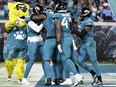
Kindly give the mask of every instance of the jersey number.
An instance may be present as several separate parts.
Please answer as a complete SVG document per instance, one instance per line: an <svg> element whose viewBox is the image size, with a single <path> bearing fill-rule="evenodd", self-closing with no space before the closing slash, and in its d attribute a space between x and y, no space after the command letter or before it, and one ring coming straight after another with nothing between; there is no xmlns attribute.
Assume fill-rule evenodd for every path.
<svg viewBox="0 0 116 87"><path fill-rule="evenodd" d="M66 26L66 28L70 27L68 25L68 19L67 21L66 17L64 17L61 23L62 26Z"/></svg>

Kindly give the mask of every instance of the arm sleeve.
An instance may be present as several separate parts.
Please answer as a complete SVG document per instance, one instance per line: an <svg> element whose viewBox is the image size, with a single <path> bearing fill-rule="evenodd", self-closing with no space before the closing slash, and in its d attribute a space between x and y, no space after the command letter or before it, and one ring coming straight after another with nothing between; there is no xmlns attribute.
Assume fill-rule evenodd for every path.
<svg viewBox="0 0 116 87"><path fill-rule="evenodd" d="M42 22L40 25L35 24L33 21L29 21L28 24L28 26L36 32L38 33L42 30L43 26Z"/></svg>
<svg viewBox="0 0 116 87"><path fill-rule="evenodd" d="M32 14L30 18L31 20L35 22L41 21L45 20L44 19L42 16L34 14ZM45 13L40 14L43 15L45 15L47 17Z"/></svg>
<svg viewBox="0 0 116 87"><path fill-rule="evenodd" d="M88 31L87 32L84 28L80 33L78 30L75 30L74 32L78 37L82 38L86 35Z"/></svg>

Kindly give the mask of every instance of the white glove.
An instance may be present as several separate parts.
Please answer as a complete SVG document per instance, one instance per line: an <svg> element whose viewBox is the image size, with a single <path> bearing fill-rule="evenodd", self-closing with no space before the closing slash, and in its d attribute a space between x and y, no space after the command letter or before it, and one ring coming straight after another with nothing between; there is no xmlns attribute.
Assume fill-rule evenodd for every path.
<svg viewBox="0 0 116 87"><path fill-rule="evenodd" d="M61 53L63 52L61 48L61 45L59 43L57 46L58 51Z"/></svg>
<svg viewBox="0 0 116 87"><path fill-rule="evenodd" d="M73 50L77 50L77 48L75 44L75 42L76 41L72 40L73 44Z"/></svg>
<svg viewBox="0 0 116 87"><path fill-rule="evenodd" d="M39 33L43 28L43 24L42 23L39 25L38 25L32 21L29 21L28 24L28 26L36 32Z"/></svg>

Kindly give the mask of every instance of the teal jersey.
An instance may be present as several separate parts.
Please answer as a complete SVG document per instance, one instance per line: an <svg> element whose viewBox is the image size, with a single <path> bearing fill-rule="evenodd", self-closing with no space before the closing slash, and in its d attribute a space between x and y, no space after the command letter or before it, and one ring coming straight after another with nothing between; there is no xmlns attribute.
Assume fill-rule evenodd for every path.
<svg viewBox="0 0 116 87"><path fill-rule="evenodd" d="M39 36L40 34L40 32L38 32L38 33L33 30L32 28L27 25L27 33L28 37Z"/></svg>
<svg viewBox="0 0 116 87"><path fill-rule="evenodd" d="M26 26L27 26L27 35L28 37L39 36L40 34L40 32L36 33L38 32L34 31L31 27L29 27L28 23ZM28 22L32 21L30 17L31 16L29 16L25 18L25 21L29 21ZM38 25L40 23L38 22L36 23L34 23Z"/></svg>
<svg viewBox="0 0 116 87"><path fill-rule="evenodd" d="M54 14L47 12L43 12L46 14L46 18L43 22L44 26L46 30L46 34L47 32L46 37L56 36L55 26L52 19Z"/></svg>
<svg viewBox="0 0 116 87"><path fill-rule="evenodd" d="M88 33L82 38L83 42L85 42L89 40L89 39L93 39L93 34L94 28L94 24L92 19L89 18L83 21L81 21L80 25L78 25L81 32L83 30L86 25L92 25L92 29L88 31Z"/></svg>
<svg viewBox="0 0 116 87"><path fill-rule="evenodd" d="M61 33L62 31L61 35L62 37L66 36L70 36L71 34L71 32L69 24L72 20L71 21L71 17L70 13L56 13L53 18L56 25L57 22L61 22Z"/></svg>
<svg viewBox="0 0 116 87"><path fill-rule="evenodd" d="M4 8L0 8L0 19L3 19L7 17L7 10Z"/></svg>

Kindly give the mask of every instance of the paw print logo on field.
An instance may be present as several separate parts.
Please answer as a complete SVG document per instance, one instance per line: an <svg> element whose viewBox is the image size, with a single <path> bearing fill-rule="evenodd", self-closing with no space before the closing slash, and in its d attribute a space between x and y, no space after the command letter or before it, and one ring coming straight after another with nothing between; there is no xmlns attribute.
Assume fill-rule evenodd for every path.
<svg viewBox="0 0 116 87"><path fill-rule="evenodd" d="M18 39L23 40L25 35L24 34L22 31L17 31L14 35L15 39Z"/></svg>

